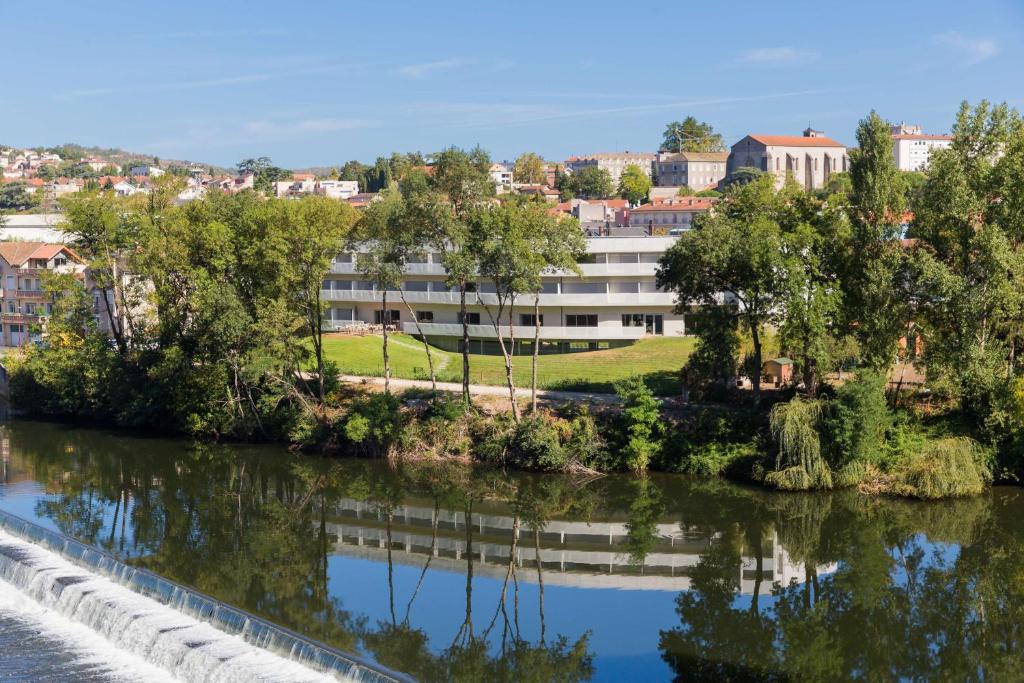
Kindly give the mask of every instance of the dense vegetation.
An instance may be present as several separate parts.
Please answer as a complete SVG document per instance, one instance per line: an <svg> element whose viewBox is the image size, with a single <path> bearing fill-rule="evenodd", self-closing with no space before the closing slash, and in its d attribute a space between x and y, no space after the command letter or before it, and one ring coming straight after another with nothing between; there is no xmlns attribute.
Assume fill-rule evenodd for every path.
<svg viewBox="0 0 1024 683"><path fill-rule="evenodd" d="M175 179L162 178L150 196L119 199L94 191L64 201L69 230L93 269L99 312L113 328L112 341L97 329L90 293L66 276L46 281L55 306L42 346L31 348L12 365L12 389L19 405L35 412L182 431L204 438L283 439L305 448L341 448L376 456L454 457L539 470L661 470L746 477L782 489L849 487L930 498L976 493L994 479L1015 480L1024 472L1024 372L1017 351L1024 328L1024 125L1016 111L983 103L959 112L950 149L934 153L927 175L903 175L894 167L888 125L873 113L860 123L849 175L837 173L819 193L749 170L730 184L719 204L676 242L660 263L659 284L677 294L681 310L701 305L698 341L680 376L686 391L705 406L665 414L642 381L627 378L616 385L625 407L600 413L542 410L535 396L526 409L514 399L520 362L508 321L517 307L535 312L530 384L536 390L541 278L546 271L575 269L584 243L575 220L552 217L544 205L514 197L495 200L486 152L449 149L438 154L429 174L407 166L399 186L392 184L361 215L330 199L275 200L250 192L173 206ZM469 347L461 354L462 400L391 395L388 333L383 334L383 395L342 390L324 350L321 282L334 257L346 244L360 248L356 269L385 293L380 315L406 302L401 266L427 252L439 254L462 306L482 305L502 352L510 414L483 416L469 402ZM795 363L797 386L764 393L759 382L769 334ZM912 361L927 373L928 391L911 391L889 377L895 360ZM431 345L420 329L430 380L438 376ZM129 312L123 325L104 309L114 298ZM752 379L752 391L735 389L738 374ZM480 281L496 293L485 301L476 291Z"/></svg>

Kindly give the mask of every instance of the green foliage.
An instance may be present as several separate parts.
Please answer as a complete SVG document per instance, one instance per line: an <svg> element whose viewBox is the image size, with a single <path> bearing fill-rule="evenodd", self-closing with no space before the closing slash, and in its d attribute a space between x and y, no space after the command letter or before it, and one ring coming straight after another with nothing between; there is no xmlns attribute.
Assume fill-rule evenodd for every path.
<svg viewBox="0 0 1024 683"><path fill-rule="evenodd" d="M623 404L622 414L619 421L620 425L619 442L616 446L617 466L627 468L635 472L642 472L646 470L651 459L657 452L660 445L658 427L660 420L660 403L639 376L633 376L615 384L616 392Z"/></svg>
<svg viewBox="0 0 1024 683"><path fill-rule="evenodd" d="M835 400L830 401L823 417L823 429L828 441L828 460L834 468L841 468L851 462L879 465L883 459L886 435L894 422L885 396L886 378L882 373L866 370L860 372L855 380L847 382L837 389Z"/></svg>
<svg viewBox="0 0 1024 683"><path fill-rule="evenodd" d="M971 439L961 437L930 440L924 450L910 459L894 472L893 492L901 495L925 499L937 499L980 494L991 482L990 455Z"/></svg>
<svg viewBox="0 0 1024 683"><path fill-rule="evenodd" d="M619 196L629 201L631 205L636 205L646 201L651 187L651 182L650 178L639 166L633 165L627 165L621 174L618 189Z"/></svg>
<svg viewBox="0 0 1024 683"><path fill-rule="evenodd" d="M690 391L693 399L724 398L732 391L737 375L737 361L740 349L740 339L737 327L737 312L732 306L706 306L699 315L697 329L698 341L695 349L688 359L682 371L684 384Z"/></svg>
<svg viewBox="0 0 1024 683"><path fill-rule="evenodd" d="M688 116L682 121L674 121L667 124L661 145L662 150L676 153L684 151L695 152L714 152L726 150L721 134L715 133L711 124L704 122L699 122L694 116Z"/></svg>
<svg viewBox="0 0 1024 683"><path fill-rule="evenodd" d="M529 414L514 429L509 443L507 463L518 468L541 471L563 471L568 463L568 457L562 445L559 430L552 418L542 414Z"/></svg>
<svg viewBox="0 0 1024 683"><path fill-rule="evenodd" d="M592 166L586 166L571 174L562 176L562 183L558 188L562 193L564 199L575 197L583 199L603 199L612 197L615 191L611 176L607 170Z"/></svg>
<svg viewBox="0 0 1024 683"><path fill-rule="evenodd" d="M535 184L540 184L545 182L546 176L545 165L543 159L535 153L527 152L519 156L514 163L513 176L513 180L518 183Z"/></svg>
<svg viewBox="0 0 1024 683"><path fill-rule="evenodd" d="M833 483L830 469L822 454L821 441L819 435L819 423L822 413L822 402L817 400L806 400L797 396L788 402L776 404L770 414L771 431L778 447L774 470L766 475L764 482L785 490L802 490L814 488L832 488Z"/></svg>
<svg viewBox="0 0 1024 683"><path fill-rule="evenodd" d="M401 435L405 420L404 414L400 410L400 401L396 396L386 393L376 393L358 399L352 403L342 425L342 432L347 440L363 452L374 457L384 457L389 456Z"/></svg>

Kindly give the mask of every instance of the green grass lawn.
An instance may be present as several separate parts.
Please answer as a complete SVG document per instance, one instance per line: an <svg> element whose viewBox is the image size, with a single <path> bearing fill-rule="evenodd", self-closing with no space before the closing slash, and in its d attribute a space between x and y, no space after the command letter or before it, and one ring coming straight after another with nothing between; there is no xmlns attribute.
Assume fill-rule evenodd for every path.
<svg viewBox="0 0 1024 683"><path fill-rule="evenodd" d="M653 390L660 395L670 395L679 392L678 372L695 346L695 339L691 337L650 337L623 348L587 352L541 355L538 362L538 383L541 388L578 391L613 392L613 382L634 374L641 374ZM361 336L329 336L324 339L325 356L336 363L343 374L383 376L382 341L379 335ZM429 379L426 355L421 342L405 334L389 334L389 351L393 378ZM504 361L500 355L470 355L471 383L501 385L505 383ZM460 354L433 348L433 355L439 381L462 382L462 362ZM530 383L531 356L515 356L514 373L517 386L528 387Z"/></svg>

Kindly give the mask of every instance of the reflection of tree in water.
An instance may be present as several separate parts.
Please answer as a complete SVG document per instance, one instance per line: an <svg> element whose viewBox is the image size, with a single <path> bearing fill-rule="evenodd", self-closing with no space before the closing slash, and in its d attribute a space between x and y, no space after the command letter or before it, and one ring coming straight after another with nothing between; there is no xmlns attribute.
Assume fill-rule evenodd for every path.
<svg viewBox="0 0 1024 683"><path fill-rule="evenodd" d="M1023 674L1024 585L1021 580L1021 492L934 505L869 499L848 492L824 496L755 496L760 513L745 519L742 525L772 525L792 561L804 563L803 580L774 588L771 607L747 606L732 578L742 561L729 542L714 543L694 572L692 590L677 596L680 626L662 632L660 647L677 680L820 680L867 679L1020 680ZM827 564L833 570L820 576L815 567Z"/></svg>
<svg viewBox="0 0 1024 683"><path fill-rule="evenodd" d="M539 533L549 515L580 509L589 499L564 482L519 484L500 472L476 474L466 468L442 466L388 469L374 463L293 458L275 451L267 457L253 455L252 449L206 448L184 451L177 442L141 442L150 448L140 452L131 441L88 432L60 432L66 443L55 443L54 431L17 431L12 439L18 456L38 480L49 482L55 493L39 504L37 513L54 520L62 531L121 553L127 560L349 652L364 648L383 664L405 671L422 680L578 681L590 678L593 668L587 635L571 642L563 637L529 643L512 624L504 607L499 644L497 627L484 633L474 626L473 601L474 525L466 524L466 607L464 623L452 643L432 645L426 632L413 626L416 599L434 553L429 553L404 610L396 601L391 540L394 511L410 494L429 496L433 501L432 544L436 544L438 510L461 509L469 521L476 505L485 500L510 501L533 534L533 544L539 545ZM327 516L337 500L344 497L377 504L386 522L389 619L369 627L366 618L350 614L328 590L328 560L338 539L328 532ZM519 609L518 582L513 579L516 617Z"/></svg>

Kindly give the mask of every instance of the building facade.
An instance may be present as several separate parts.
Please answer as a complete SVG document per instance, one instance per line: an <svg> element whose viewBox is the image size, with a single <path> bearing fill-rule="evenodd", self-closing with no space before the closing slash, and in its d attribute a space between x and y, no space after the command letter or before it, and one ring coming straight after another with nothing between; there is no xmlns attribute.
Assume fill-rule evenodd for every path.
<svg viewBox="0 0 1024 683"><path fill-rule="evenodd" d="M741 168L750 167L775 175L777 187L781 187L788 176L792 176L795 181L806 189L819 189L825 185L833 173L848 171L849 163L846 147L818 131L807 129L802 136L785 136L752 134L746 136L732 146L727 165L727 173L731 175Z"/></svg>
<svg viewBox="0 0 1024 683"><path fill-rule="evenodd" d="M729 152L687 152L673 153L659 152L654 163L654 176L655 184L660 187L685 187L698 191L716 187L726 176L727 161L729 156Z"/></svg>
<svg viewBox="0 0 1024 683"><path fill-rule="evenodd" d="M678 231L691 229L695 216L710 210L717 200L713 198L693 197L674 197L668 199L655 201L630 210L629 215L629 226L637 228L643 228L649 236L668 235Z"/></svg>
<svg viewBox="0 0 1024 683"><path fill-rule="evenodd" d="M565 167L571 174L587 167L594 167L605 170L610 174L613 183L617 188L622 171L629 165L636 165L648 176L652 175L652 166L657 156L652 153L627 152L600 153L583 156L572 157L566 160Z"/></svg>
<svg viewBox="0 0 1024 683"><path fill-rule="evenodd" d="M1 242L0 247L0 282L2 286L2 331L0 335L0 346L17 347L39 339L39 327L52 312L52 303L42 287L42 280L45 272L62 272L83 273L85 266L81 258L65 245L39 242Z"/></svg>
<svg viewBox="0 0 1024 683"><path fill-rule="evenodd" d="M545 275L540 296L541 353L591 350L626 345L648 335L686 335L688 314L675 313L675 294L659 290L654 281L659 259L676 238L668 237L595 237L587 240L587 256L579 266L583 276L562 272ZM462 333L459 290L447 287L440 253L425 254L422 261L405 265L404 295L413 310L411 314L401 301L398 291L388 293L388 312L381 311L382 294L372 282L358 276L355 253L340 253L323 284L321 294L327 306L325 328L338 331L349 326L386 323L412 335L418 334L417 322L432 344L451 350L459 349ZM484 303L493 311L497 302L493 285L480 280L467 295L467 314L473 352L497 353L496 336ZM515 333L518 353L530 353L534 333L533 296L521 296L519 306L501 321L506 334L510 321Z"/></svg>
<svg viewBox="0 0 1024 683"><path fill-rule="evenodd" d="M952 135L936 135L923 133L921 126L902 124L891 126L894 160L898 168L902 171L921 171L927 168L930 156L933 150L948 148L952 142Z"/></svg>

